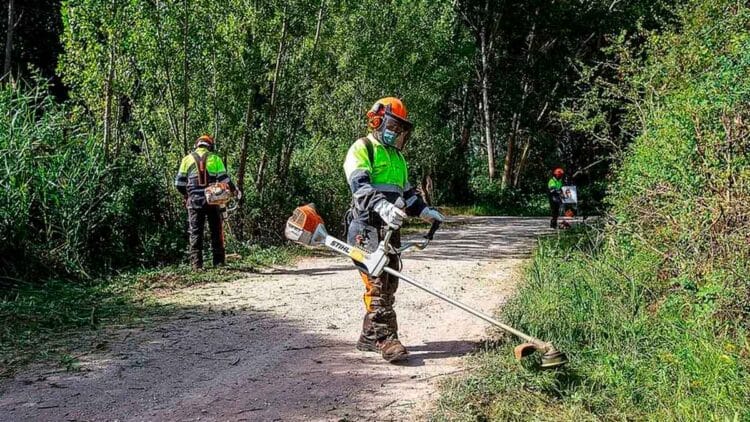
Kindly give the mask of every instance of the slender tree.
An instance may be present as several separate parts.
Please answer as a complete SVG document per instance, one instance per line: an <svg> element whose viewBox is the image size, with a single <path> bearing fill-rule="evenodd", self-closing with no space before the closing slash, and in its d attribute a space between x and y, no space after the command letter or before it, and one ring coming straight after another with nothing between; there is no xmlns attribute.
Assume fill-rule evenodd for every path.
<svg viewBox="0 0 750 422"><path fill-rule="evenodd" d="M4 60L3 75L7 77L11 70L13 47L13 35L16 23L15 21L15 12L14 10L15 0L8 0L7 21L6 32L5 55Z"/></svg>

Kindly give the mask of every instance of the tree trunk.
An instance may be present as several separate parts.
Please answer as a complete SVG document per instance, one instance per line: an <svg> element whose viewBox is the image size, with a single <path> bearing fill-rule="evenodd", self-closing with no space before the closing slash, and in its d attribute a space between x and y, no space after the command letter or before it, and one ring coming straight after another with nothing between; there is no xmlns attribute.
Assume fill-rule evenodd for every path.
<svg viewBox="0 0 750 422"><path fill-rule="evenodd" d="M107 78L105 85L105 107L103 119L104 127L104 133L103 146L105 157L108 157L109 153L109 146L111 142L112 126L112 110L113 94L114 88L113 88L115 73L115 50L114 45L110 45L110 49ZM110 40L110 44L114 42L114 40Z"/></svg>
<svg viewBox="0 0 750 422"><path fill-rule="evenodd" d="M313 62L315 55L320 35L322 25L324 9L325 4L325 0L321 0L318 13L316 29L315 36L311 56L311 62Z"/></svg>
<svg viewBox="0 0 750 422"><path fill-rule="evenodd" d="M515 178L513 174L514 168L514 163L517 137L520 131L520 122L521 118L520 113L523 112L530 88L530 82L525 76L521 78L522 90L522 96L519 108L513 115L511 125L511 132L508 141L501 184L501 189L506 189L513 179L513 185L517 186L518 173ZM533 63L533 57L532 53L535 36L536 22L533 23L527 38L527 48L525 60L527 66L530 68ZM539 8L534 12L535 18L539 13Z"/></svg>
<svg viewBox="0 0 750 422"><path fill-rule="evenodd" d="M282 24L282 30L279 44L271 90L268 132L265 145L258 168L256 183L256 192L261 196L265 183L265 174L269 159L268 154L268 148L270 148L274 134L274 125L276 114L276 103L278 86L278 82L282 66L282 61L283 55L286 45L286 37L288 26L288 20L285 9Z"/></svg>
<svg viewBox="0 0 750 422"><path fill-rule="evenodd" d="M519 163L516 169L513 184L513 188L518 188L519 184L520 176L526 163L528 156L528 152L530 147L531 141L530 139L526 139L521 156Z"/></svg>
<svg viewBox="0 0 750 422"><path fill-rule="evenodd" d="M467 85L464 85L464 92L462 104L462 113L461 111L462 120L459 145L462 155L467 150L470 140L471 128L474 122L476 108L472 106L472 99Z"/></svg>
<svg viewBox="0 0 750 422"><path fill-rule="evenodd" d="M217 140L220 136L219 129L220 131L220 122L221 118L220 113L218 96L217 75L217 70L216 51L212 51L212 65L213 69L212 76L212 95L213 99L214 119L214 127L212 135Z"/></svg>
<svg viewBox="0 0 750 422"><path fill-rule="evenodd" d="M482 92L482 106L483 110L485 139L487 148L489 175L490 180L494 180L495 176L495 168L494 145L491 132L491 117L489 99L489 85L488 81L489 77L489 70L487 40L487 35L486 20L482 24L480 31L480 49L482 64L482 84L481 88Z"/></svg>
<svg viewBox="0 0 750 422"><path fill-rule="evenodd" d="M520 128L520 116L518 112L514 112L511 121L511 132L508 138L507 148L504 162L503 175L501 181L501 189L505 190L510 182L512 178L513 160L515 152L515 143L518 132Z"/></svg>
<svg viewBox="0 0 750 422"><path fill-rule="evenodd" d="M244 183L245 179L248 151L250 141L251 127L253 116L253 104L255 93L252 85L248 90L248 100L245 114L245 118L239 162L237 174L237 185L240 190L244 192L245 185ZM241 205L245 200L240 200Z"/></svg>
<svg viewBox="0 0 750 422"><path fill-rule="evenodd" d="M307 107L305 103L297 100L291 109L294 116L291 121L293 129L290 136L286 137L287 141L283 146L280 156L278 160L277 171L278 180L284 185L288 177L292 159L296 144L296 137L298 128L303 127L307 111ZM316 27L313 44L310 56L306 81L303 91L311 89L315 66L315 57L320 37L326 0L321 0L318 11Z"/></svg>
<svg viewBox="0 0 750 422"><path fill-rule="evenodd" d="M293 141L289 141L284 147L280 161L279 170L279 179L282 183L286 183L290 168L292 155L294 151L294 145ZM297 135L295 130L289 138L294 139Z"/></svg>
<svg viewBox="0 0 750 422"><path fill-rule="evenodd" d="M420 190L422 194L423 198L428 206L432 205L434 187L434 183L432 178L430 174L426 174L422 179L420 185Z"/></svg>
<svg viewBox="0 0 750 422"><path fill-rule="evenodd" d="M13 43L13 34L15 25L14 20L14 4L15 0L8 0L8 9L7 28L6 35L5 54L3 76L7 77L11 70L12 57Z"/></svg>
<svg viewBox="0 0 750 422"><path fill-rule="evenodd" d="M176 88L172 76L171 65L171 61L166 57L163 62L164 70L164 76L167 94L166 98L160 89L160 95L163 102L168 102L170 109L176 111L173 113L166 113L170 129L170 133L173 137L174 143L170 143L170 145L178 146L181 142L179 123L175 115L178 108L175 96ZM156 22L156 33L157 39L160 45L166 45L163 35L162 22L160 17L162 6L161 2L157 0L156 5L157 14L155 14ZM188 153L187 145L183 145L183 155Z"/></svg>
<svg viewBox="0 0 750 422"><path fill-rule="evenodd" d="M183 105L182 128L183 143L185 151L189 151L188 132L189 100L189 68L188 55L189 17L188 0L183 0L184 13L183 32L183 50L184 55L183 64L183 73L184 77L183 82Z"/></svg>

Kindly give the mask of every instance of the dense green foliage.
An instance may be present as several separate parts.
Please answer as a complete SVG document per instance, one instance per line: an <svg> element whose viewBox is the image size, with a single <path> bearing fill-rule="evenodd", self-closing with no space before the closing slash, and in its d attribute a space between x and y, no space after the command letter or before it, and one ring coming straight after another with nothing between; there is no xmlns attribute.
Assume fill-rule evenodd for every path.
<svg viewBox="0 0 750 422"><path fill-rule="evenodd" d="M87 121L55 103L42 87L28 91L5 85L0 90L0 121L2 136L0 143L0 159L8 177L3 179L0 191L0 231L3 241L0 245L0 264L5 274L66 273L85 275L87 270L122 266L131 263L153 264L173 259L181 242L176 236L181 225L175 218L169 218L168 185L157 177L158 173L126 154L114 160L106 160L91 133Z"/></svg>
<svg viewBox="0 0 750 422"><path fill-rule="evenodd" d="M46 32L62 27L58 70L71 98L62 105L52 103L41 86L5 83L1 111L6 123L0 150L19 174L2 178L9 195L24 195L23 200L3 203L4 263L0 276L31 278L50 274L81 275L175 260L184 246L183 215L177 193L170 187L178 162L201 133L212 133L234 178L245 194L239 210L230 220L234 242L279 243L285 217L300 202L316 201L334 233L350 198L341 166L348 145L366 133L364 114L376 98L391 94L404 98L416 128L406 152L413 181L432 203L472 206L479 212L540 214L545 212L544 188L550 167L565 164L573 181L579 183L590 213L596 211L613 149L585 130L565 110L575 110L583 69L593 69L608 53L609 35L657 25L665 2L631 2L622 7L603 1L581 3L540 1L495 3L486 1L346 2L274 2L172 0L120 2L34 0L60 10L60 22L48 13L38 23ZM27 27L18 34L12 59L28 62L39 54ZM40 156L40 161L12 163L14 154ZM611 81L613 73L590 71L589 75ZM29 75L15 61L11 68L17 76ZM48 77L50 57L37 61ZM18 4L20 16L37 6ZM19 23L31 25L38 21L19 18Z"/></svg>
<svg viewBox="0 0 750 422"><path fill-rule="evenodd" d="M638 136L626 153L608 197L613 210L602 231L583 231L542 241L516 298L503 312L506 319L535 335L552 340L572 358L566 370L538 373L509 359L510 343L479 357L481 371L453 384L442 405L444 419L564 419L745 420L750 418L750 365L748 276L750 269L750 136L747 106L750 100L750 7L734 1L690 2L678 9L679 23L666 32L650 34L645 49L632 51L621 60L629 66L618 92L639 93L627 109Z"/></svg>

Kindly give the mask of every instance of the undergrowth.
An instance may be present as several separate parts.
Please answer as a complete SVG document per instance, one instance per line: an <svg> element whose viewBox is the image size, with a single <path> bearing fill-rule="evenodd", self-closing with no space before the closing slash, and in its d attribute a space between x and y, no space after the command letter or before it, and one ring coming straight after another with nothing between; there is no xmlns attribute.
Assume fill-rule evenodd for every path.
<svg viewBox="0 0 750 422"><path fill-rule="evenodd" d="M503 319L532 335L551 341L568 355L570 363L561 370L540 371L533 359L518 362L512 357L516 339L503 341L471 358L469 376L448 381L444 386L435 420L612 420L633 419L672 420L747 420L750 416L746 401L750 396L749 345L746 331L734 321L719 321L714 316L715 296L705 289L697 292L674 287L663 296L654 297L649 285L658 256L626 257L611 249L592 233L579 230L542 240L526 273L517 296L503 309Z"/></svg>

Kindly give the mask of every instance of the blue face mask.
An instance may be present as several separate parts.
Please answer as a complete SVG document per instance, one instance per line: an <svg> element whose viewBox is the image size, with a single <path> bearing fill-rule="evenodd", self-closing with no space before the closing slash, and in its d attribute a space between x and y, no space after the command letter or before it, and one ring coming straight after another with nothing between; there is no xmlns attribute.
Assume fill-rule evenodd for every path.
<svg viewBox="0 0 750 422"><path fill-rule="evenodd" d="M394 146L396 145L396 141L399 135L399 134L393 131L386 129L385 128L382 135L383 143L389 146Z"/></svg>

